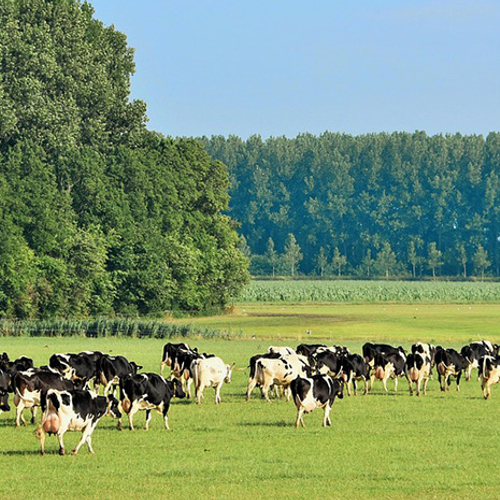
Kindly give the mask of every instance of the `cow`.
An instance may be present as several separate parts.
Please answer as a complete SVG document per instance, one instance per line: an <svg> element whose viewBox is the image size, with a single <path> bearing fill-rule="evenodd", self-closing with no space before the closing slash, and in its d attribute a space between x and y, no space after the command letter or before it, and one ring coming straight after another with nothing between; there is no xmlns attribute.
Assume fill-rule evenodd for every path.
<svg viewBox="0 0 500 500"><path fill-rule="evenodd" d="M496 356L498 352L498 346L488 341L477 341L462 347L460 353L466 362L465 373L465 378L468 382L471 378L472 371L474 368L478 368L478 378L480 378L479 359L485 356Z"/></svg>
<svg viewBox="0 0 500 500"><path fill-rule="evenodd" d="M138 370L144 368L132 361L129 362L124 356L113 356L105 355L97 362L96 375L96 391L101 383L104 387L104 395L107 395L111 390L114 394L119 386L120 380L136 374Z"/></svg>
<svg viewBox="0 0 500 500"><path fill-rule="evenodd" d="M0 369L0 415L4 411L10 411L10 407L8 401L9 392L12 392L11 388L10 379L10 375L4 370Z"/></svg>
<svg viewBox="0 0 500 500"><path fill-rule="evenodd" d="M31 423L34 423L35 417L34 409L41 405L41 398L42 394L50 389L63 390L73 390L74 386L73 382L62 377L58 374L47 370L37 369L31 369L26 371L17 372L12 379L12 385L15 393L14 398L14 403L16 407L16 419L15 424L18 428L21 424L26 425L26 422L23 416L23 412L24 408L32 408L33 413Z"/></svg>
<svg viewBox="0 0 500 500"><path fill-rule="evenodd" d="M398 349L396 352L388 353L376 353L373 359L373 367L370 378L370 390L373 386L374 379L382 380L385 392L388 393L387 384L388 378L394 378L394 389L397 393L398 378L404 375L404 369L406 358Z"/></svg>
<svg viewBox="0 0 500 500"><path fill-rule="evenodd" d="M168 412L172 397L184 398L186 395L179 380L166 380L160 375L153 373L144 373L132 376L123 380L120 385L120 399L123 410L128 416L129 426L129 430L134 430L133 419L134 415L140 410L146 410L146 417L145 430L149 430L149 424L151 417L151 409L157 409L163 416L165 429L169 430L168 419ZM122 425L120 420L118 426L121 431Z"/></svg>
<svg viewBox="0 0 500 500"><path fill-rule="evenodd" d="M195 387L196 403L201 404L204 389L208 387L213 387L215 391L215 403L219 404L221 401L220 391L224 382L229 383L231 382L232 369L234 368L234 363L231 365L224 363L222 359L218 357L213 357L209 358L194 360L191 366Z"/></svg>
<svg viewBox="0 0 500 500"><path fill-rule="evenodd" d="M175 344L170 342L164 345L163 350L162 357L160 365L160 372L163 377L165 366L172 367L173 361L176 357L179 351L183 350L186 351L191 351L190 347L185 343L179 343Z"/></svg>
<svg viewBox="0 0 500 500"><path fill-rule="evenodd" d="M75 382L75 387L82 389L90 389L90 381L94 380L94 387L96 387L97 368L97 364L103 357L103 353L91 353L83 352L78 354L53 354L49 359L49 367L58 372L64 377Z"/></svg>
<svg viewBox="0 0 500 500"><path fill-rule="evenodd" d="M481 388L485 399L489 399L491 395L491 386L495 384L500 382L500 359L496 356L486 355L479 359L478 363L479 375L481 382Z"/></svg>
<svg viewBox="0 0 500 500"><path fill-rule="evenodd" d="M293 398L298 411L295 425L297 429L301 423L304 429L305 425L303 418L303 413L308 413L319 407L324 408L324 412L323 427L331 426L330 411L336 397L343 399L343 381L336 379L332 379L329 375L317 374L309 378L296 377L291 383L290 386Z"/></svg>
<svg viewBox="0 0 500 500"><path fill-rule="evenodd" d="M418 352L412 353L407 356L404 367L404 372L409 384L410 395L413 395L413 383L416 383L416 395L419 396L422 382L423 382L423 393L426 394L426 389L428 381L430 377L431 369L431 359L429 355Z"/></svg>
<svg viewBox="0 0 500 500"><path fill-rule="evenodd" d="M341 375L347 387L348 396L351 396L350 387L350 383L352 382L354 391L354 395L357 395L357 386L356 382L362 380L364 383L364 394L368 394L368 381L370 377L370 367L360 354L348 354L342 358L341 365Z"/></svg>
<svg viewBox="0 0 500 500"><path fill-rule="evenodd" d="M366 362L372 367L374 366L374 359L377 354L389 355L390 354L399 354L405 359L406 355L405 350L400 346L396 348L392 346L385 344L374 344L370 342L366 342L362 347L363 356Z"/></svg>
<svg viewBox="0 0 500 500"><path fill-rule="evenodd" d="M63 438L66 431L82 431L82 437L73 452L75 456L86 441L90 454L94 453L91 441L92 434L97 424L102 417L109 414L116 418L121 418L121 413L118 407L118 401L113 395L101 396L87 390L71 390L61 391L50 389L42 397L41 402L43 414L41 423L37 429L36 435L40 442L42 455L45 455L45 440L46 434L56 434L59 442L59 455L65 455L65 449Z"/></svg>
<svg viewBox="0 0 500 500"><path fill-rule="evenodd" d="M456 377L457 391L460 391L460 381L462 373L466 367L466 361L460 353L451 348L445 349L440 346L436 348L435 362L439 379L441 391L448 391L451 383L451 376Z"/></svg>
<svg viewBox="0 0 500 500"><path fill-rule="evenodd" d="M292 380L299 376L305 377L310 375L310 368L300 360L306 357L288 360L286 356L278 359L260 358L256 361L256 366L255 377L249 380L246 397L249 400L251 393L256 385L260 385L262 393L266 401L270 402L269 394L269 390L273 385L282 386L287 394L287 399L289 399L289 394L288 389Z"/></svg>
<svg viewBox="0 0 500 500"><path fill-rule="evenodd" d="M308 357L315 353L318 349L322 348L326 348L328 347L324 344L301 344L297 346L296 350L295 350L297 354L300 354L305 356Z"/></svg>
<svg viewBox="0 0 500 500"><path fill-rule="evenodd" d="M250 368L250 372L249 377L247 383L247 402L249 399L249 393L248 388L251 387L251 391L255 386L259 386L256 376L256 364L258 360L262 358L273 359L281 359L283 355L276 353L268 353L270 352L262 354L256 354L250 358L248 367Z"/></svg>

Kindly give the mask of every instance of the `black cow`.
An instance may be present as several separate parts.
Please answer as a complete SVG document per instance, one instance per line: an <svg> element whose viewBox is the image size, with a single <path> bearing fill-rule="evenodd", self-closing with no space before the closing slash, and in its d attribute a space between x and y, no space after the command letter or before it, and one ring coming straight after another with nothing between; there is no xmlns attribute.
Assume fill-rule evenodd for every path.
<svg viewBox="0 0 500 500"><path fill-rule="evenodd" d="M129 426L130 430L134 430L133 421L133 416L140 410L146 410L146 418L145 429L148 430L151 417L151 410L156 409L163 414L165 429L169 429L168 420L168 412L172 397L184 398L186 395L182 388L182 384L177 380L166 380L160 375L153 373L143 373L124 379L120 385L120 397L122 408L128 415ZM122 428L121 422L119 422L119 429Z"/></svg>
<svg viewBox="0 0 500 500"><path fill-rule="evenodd" d="M14 403L16 407L16 426L21 426L21 420L24 426L26 422L23 416L23 412L24 408L35 408L40 406L42 393L50 389L63 390L70 390L74 389L74 385L72 381L66 379L51 371L39 369L32 369L22 372L17 372L12 379L12 385L15 393L14 398ZM34 423L35 415L33 410L31 423Z"/></svg>
<svg viewBox="0 0 500 500"><path fill-rule="evenodd" d="M439 346L436 349L435 362L439 379L441 391L448 391L451 383L451 376L456 377L457 391L460 391L460 379L463 371L465 370L467 363L463 356L455 350L451 348L445 349Z"/></svg>
<svg viewBox="0 0 500 500"><path fill-rule="evenodd" d="M401 354L405 359L406 355L405 350L400 346L396 348L392 346L385 344L375 344L370 342L366 342L362 347L363 356L366 362L372 367L374 366L374 360L376 355L379 354L387 355L392 354Z"/></svg>
<svg viewBox="0 0 500 500"><path fill-rule="evenodd" d="M50 357L49 362L49 367L57 371L64 377L75 382L75 386L80 389L90 389L89 385L91 380L95 381L97 373L97 362L103 357L102 353L89 353L83 352L78 354L55 354Z"/></svg>
<svg viewBox="0 0 500 500"><path fill-rule="evenodd" d="M364 383L364 394L368 394L368 381L370 377L370 367L360 354L348 354L342 358L342 373L341 375L347 386L347 391L349 396L351 395L350 390L350 383L352 382L354 391L354 395L357 395L357 386L356 382L362 380Z"/></svg>
<svg viewBox="0 0 500 500"><path fill-rule="evenodd" d="M120 383L120 380L137 374L137 371L143 368L141 365L139 365L132 361L129 362L124 356L115 356L103 355L97 364L96 371L96 391L101 383L104 387L104 395L107 395L111 391L115 393Z"/></svg>
<svg viewBox="0 0 500 500"><path fill-rule="evenodd" d="M305 425L302 414L311 412L316 408L321 407L325 410L324 415L323 426L331 426L331 421L329 415L332 406L336 397L343 398L343 381L331 378L329 375L322 375L318 374L310 378L304 378L298 377L291 382L291 390L298 412L295 426L298 428L300 423L305 429Z"/></svg>
<svg viewBox="0 0 500 500"><path fill-rule="evenodd" d="M327 346L323 344L299 344L296 349L296 353L299 354L309 357L315 353L318 349L322 348L326 348Z"/></svg>
<svg viewBox="0 0 500 500"><path fill-rule="evenodd" d="M113 395L105 396L99 396L92 392L77 390L59 391L51 389L42 395L41 403L43 414L41 423L36 432L41 444L41 454L45 454L44 446L46 434L56 434L59 442L59 453L64 456L65 450L63 439L65 433L69 431L82 431L82 437L73 452L75 456L86 441L90 453L94 453L91 441L91 436L97 424L102 417L109 413L115 418L121 418L117 400Z"/></svg>
<svg viewBox="0 0 500 500"><path fill-rule="evenodd" d="M8 401L9 392L12 392L11 387L10 380L11 382L10 375L5 371L0 368L0 415L4 411L10 411L10 407Z"/></svg>

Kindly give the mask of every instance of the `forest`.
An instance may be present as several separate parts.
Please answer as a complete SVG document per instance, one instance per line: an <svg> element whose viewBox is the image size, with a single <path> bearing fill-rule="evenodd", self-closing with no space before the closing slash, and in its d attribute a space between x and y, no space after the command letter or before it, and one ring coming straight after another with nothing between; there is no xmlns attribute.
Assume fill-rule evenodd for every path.
<svg viewBox="0 0 500 500"><path fill-rule="evenodd" d="M500 270L500 134L491 132L486 138L481 135L428 135L421 130L414 133L403 132L370 134L357 136L328 132L321 135L302 134L294 138L272 137L264 140L258 135L247 138L214 136L200 139L210 155L228 166L230 177L230 216L241 224L240 248L251 260L251 272L255 275L299 275L401 278L453 277L459 279L471 277L499 277Z"/></svg>
<svg viewBox="0 0 500 500"><path fill-rule="evenodd" d="M170 310L202 311L223 307L248 279L248 262L239 249L235 223L223 212L228 206L228 171L221 162L211 159L198 140L169 138L147 129L146 103L130 99L130 78L135 70L132 50L123 34L95 19L92 5L74 0L8 0L0 3L0 317L33 319L105 316L161 315Z"/></svg>

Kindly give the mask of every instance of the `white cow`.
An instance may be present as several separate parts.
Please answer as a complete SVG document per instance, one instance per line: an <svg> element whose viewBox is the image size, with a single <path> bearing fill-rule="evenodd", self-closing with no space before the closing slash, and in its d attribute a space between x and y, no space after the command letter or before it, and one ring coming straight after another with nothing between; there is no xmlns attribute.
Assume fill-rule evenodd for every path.
<svg viewBox="0 0 500 500"><path fill-rule="evenodd" d="M195 387L196 402L200 405L204 389L208 387L213 387L215 391L215 403L218 404L221 402L220 390L224 382L230 383L231 379L232 370L235 364L229 365L223 362L222 358L216 357L209 357L211 358L197 359L191 363L190 370L193 375L193 379Z"/></svg>

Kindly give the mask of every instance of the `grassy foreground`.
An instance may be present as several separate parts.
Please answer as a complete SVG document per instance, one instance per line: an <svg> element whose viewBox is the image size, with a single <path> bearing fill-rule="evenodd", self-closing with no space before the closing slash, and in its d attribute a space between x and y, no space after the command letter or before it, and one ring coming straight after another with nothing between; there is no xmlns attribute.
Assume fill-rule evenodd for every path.
<svg viewBox="0 0 500 500"><path fill-rule="evenodd" d="M0 415L0 497L12 499L39 498L146 498L253 499L259 498L294 499L328 498L332 499L415 498L462 499L498 496L497 462L495 458L500 444L500 437L496 430L500 406L500 391L494 387L491 401L483 401L477 380L463 384L461 392L439 393L437 379L430 382L427 397L409 397L406 382L400 381L400 392L385 395L379 384L369 396L346 397L336 402L332 411L333 427L321 428L322 409L305 417L307 430L293 428L296 414L294 404L279 400L267 405L256 393L250 402L243 401L248 370L234 372L232 384L223 388L221 406L214 405L212 390L207 390L203 404L198 406L190 401L174 401L170 413L171 432L163 430L160 416L153 414L151 430L146 432L138 427L145 421L142 414L135 420L139 430L118 432L111 418L102 420L93 436L95 455L91 457L83 447L79 456L58 457L56 438L47 439L48 457L39 456L39 445L33 434L34 426L18 429L13 428L13 412ZM157 371L164 341L154 339L2 338L0 350L7 350L13 357L22 354L31 355L37 364L45 363L51 353L95 349L124 355L144 365L144 371ZM229 341L192 339L189 343L244 368L251 354L264 351L270 343L261 339ZM79 440L80 433L67 433L66 443L69 450ZM361 341L344 342L353 350L359 351ZM404 325L400 325L401 340L411 337ZM484 331L484 323L478 323L477 332ZM272 342L295 346L296 342Z"/></svg>

